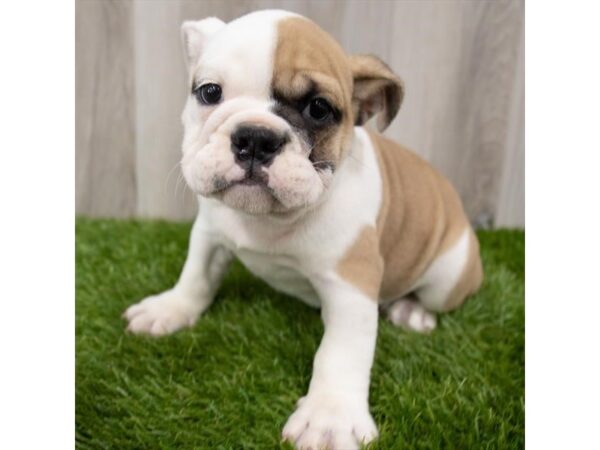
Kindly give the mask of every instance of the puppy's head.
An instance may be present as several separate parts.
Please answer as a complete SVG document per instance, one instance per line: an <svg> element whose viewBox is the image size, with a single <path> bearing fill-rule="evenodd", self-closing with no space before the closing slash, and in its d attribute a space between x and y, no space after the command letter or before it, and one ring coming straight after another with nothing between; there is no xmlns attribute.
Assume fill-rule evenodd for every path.
<svg viewBox="0 0 600 450"><path fill-rule="evenodd" d="M378 127L383 130L395 116L403 96L402 83L386 65L373 56L348 56L330 36L306 18L281 11L260 11L240 18L227 24L215 18L182 24L182 34L189 72L189 95L182 117L184 128L182 170L189 187L199 195L216 198L232 207L254 214L283 213L309 207L317 203L332 181L350 146L354 124L359 125L378 113Z"/></svg>

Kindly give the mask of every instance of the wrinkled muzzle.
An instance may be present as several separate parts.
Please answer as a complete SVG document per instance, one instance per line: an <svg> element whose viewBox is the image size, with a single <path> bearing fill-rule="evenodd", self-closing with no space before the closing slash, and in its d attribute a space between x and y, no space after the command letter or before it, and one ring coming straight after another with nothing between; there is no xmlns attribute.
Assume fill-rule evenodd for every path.
<svg viewBox="0 0 600 450"><path fill-rule="evenodd" d="M303 138L300 130L294 130L288 122L270 111L270 103L251 99L239 98L224 102L211 111L206 118L184 111L183 119L185 131L183 145L182 172L189 187L198 195L216 198L234 208L255 214L296 210L315 204L331 181L332 173L329 168L318 170L309 159L311 149Z"/></svg>

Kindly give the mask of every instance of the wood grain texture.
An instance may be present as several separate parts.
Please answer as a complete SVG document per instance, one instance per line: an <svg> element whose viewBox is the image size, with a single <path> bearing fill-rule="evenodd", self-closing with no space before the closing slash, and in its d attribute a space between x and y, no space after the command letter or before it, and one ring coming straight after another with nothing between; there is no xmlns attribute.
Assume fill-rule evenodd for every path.
<svg viewBox="0 0 600 450"><path fill-rule="evenodd" d="M181 178L179 163L181 152L182 127L180 117L187 92L186 85L187 79L179 36L179 29L181 22L178 3L154 2L137 2L135 6L134 20L136 56L135 63L136 85L136 134L137 138L136 157L137 189L138 193L137 214L143 217L165 217L175 219L188 218L193 212L196 204L194 196L187 189Z"/></svg>
<svg viewBox="0 0 600 450"><path fill-rule="evenodd" d="M508 135L503 167L502 178L500 182L500 192L497 201L495 226L502 227L519 227L525 225L525 126L525 81L524 77L525 59L525 51L523 43L525 30L521 29L521 43L519 47L519 54L511 103L511 109L509 117Z"/></svg>
<svg viewBox="0 0 600 450"><path fill-rule="evenodd" d="M429 161L452 181L462 198L468 215L477 225L484 226L493 223L504 154L506 150L511 94L516 73L515 69L522 27L523 12L521 3L510 1L480 2L397 2L394 16L395 31L392 40L396 47L390 56L390 65L404 78L407 92L404 107L389 131L389 135L403 142Z"/></svg>
<svg viewBox="0 0 600 450"><path fill-rule="evenodd" d="M134 57L132 19L133 5L131 1L113 1L77 0L76 5L76 213L85 215L127 217L136 213L135 129L134 69L132 62Z"/></svg>
<svg viewBox="0 0 600 450"><path fill-rule="evenodd" d="M78 213L119 215L125 210L144 217L191 218L196 210L196 201L181 181L178 186L181 130L180 116L186 94L185 71L179 39L179 25L184 20L215 16L228 21L255 9L278 8L294 11L311 18L335 37L349 53L373 53L385 60L406 82L406 97L399 114L385 134L406 145L427 159L453 182L462 197L469 217L480 225L524 225L523 111L524 69L518 60L523 53L524 2L517 0L473 1L381 1L289 0L203 1L181 0L133 0L109 11L121 17L112 21L131 24L128 33L112 33L110 40L129 39L134 42L134 59L121 62L129 67L120 71L134 74L135 102L125 96L120 99L129 105L106 105L99 111L106 115L114 107L133 111L135 118L135 157L123 149L134 141L130 136L110 133L100 119L89 119L91 103L106 103L108 99L84 84L81 94L85 100L77 112L84 117L77 125L78 133L88 139L77 139L77 209ZM85 55L77 60L78 70L96 78L110 63L104 49L87 40ZM119 183L98 184L111 176L107 170L133 160L134 177L124 178L124 166L118 174ZM130 209L110 210L102 201L103 196L117 198ZM99 24L86 25L109 39ZM134 186L121 186L125 180L135 180ZM116 157L116 148L124 152ZM80 175L80 161L85 173Z"/></svg>

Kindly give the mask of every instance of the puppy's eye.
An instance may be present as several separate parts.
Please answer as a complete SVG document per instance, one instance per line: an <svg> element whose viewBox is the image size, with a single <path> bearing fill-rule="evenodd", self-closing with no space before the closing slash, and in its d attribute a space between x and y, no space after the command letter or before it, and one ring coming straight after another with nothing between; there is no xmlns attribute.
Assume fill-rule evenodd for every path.
<svg viewBox="0 0 600 450"><path fill-rule="evenodd" d="M221 100L222 94L222 89L220 85L213 83L208 83L197 87L192 91L200 103L207 105L212 105L217 103Z"/></svg>
<svg viewBox="0 0 600 450"><path fill-rule="evenodd" d="M313 120L317 122L322 122L329 118L332 114L332 108L328 102L324 98L319 97L312 99L305 109L304 111L304 115L309 117Z"/></svg>

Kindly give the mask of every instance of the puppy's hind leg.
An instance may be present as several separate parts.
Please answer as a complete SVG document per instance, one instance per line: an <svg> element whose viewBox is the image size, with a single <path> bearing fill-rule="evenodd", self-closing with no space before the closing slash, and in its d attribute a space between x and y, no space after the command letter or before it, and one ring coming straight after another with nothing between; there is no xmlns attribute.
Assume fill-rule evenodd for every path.
<svg viewBox="0 0 600 450"><path fill-rule="evenodd" d="M473 294L481 285L483 278L483 272L479 252L479 245L473 230L466 229L461 236L451 248L433 262L424 275L415 292L421 303L430 311L447 312L459 307L469 295Z"/></svg>
<svg viewBox="0 0 600 450"><path fill-rule="evenodd" d="M476 237L470 229L466 229L454 245L447 251L433 262L415 286L413 296L402 298L393 302L387 309L388 317L395 324L414 331L423 332L430 332L436 327L436 317L435 312L447 312L460 306L467 296L475 292L481 284L483 277L482 267L479 255L479 247Z"/></svg>
<svg viewBox="0 0 600 450"><path fill-rule="evenodd" d="M386 309L388 318L394 325L399 326L405 329L422 333L428 333L435 329L437 322L436 315L425 308L415 297L407 296L394 301Z"/></svg>

